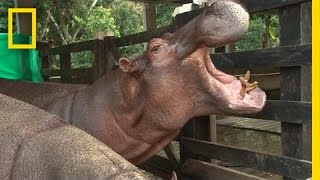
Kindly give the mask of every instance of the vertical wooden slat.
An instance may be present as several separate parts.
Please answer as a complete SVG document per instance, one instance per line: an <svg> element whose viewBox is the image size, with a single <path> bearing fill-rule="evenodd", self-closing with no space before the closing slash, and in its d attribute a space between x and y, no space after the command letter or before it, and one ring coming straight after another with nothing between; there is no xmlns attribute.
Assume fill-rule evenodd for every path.
<svg viewBox="0 0 320 180"><path fill-rule="evenodd" d="M105 56L107 61L106 63L106 67L107 71L111 71L113 67L114 66L115 66L117 61L120 57L120 53L118 47L117 48L113 40L114 37L112 36L107 36L104 38L105 50Z"/></svg>
<svg viewBox="0 0 320 180"><path fill-rule="evenodd" d="M20 34L24 34L31 35L32 31L32 18L30 13L17 13L17 21L16 19L17 27L18 27L17 32ZM31 0L15 0L15 6L18 8L33 8L33 1Z"/></svg>
<svg viewBox="0 0 320 180"><path fill-rule="evenodd" d="M301 44L310 43L311 43L312 40L311 33L312 22L311 24L312 19L311 12L311 2L301 3ZM312 100L311 94L312 96L311 86L312 84L311 79L312 73L311 67L310 65L308 66L302 66L301 69L301 76L302 74L301 83L302 88L301 91L301 100L303 101L307 101L311 102ZM303 157L304 159L311 160L311 129L311 124L307 124L309 125L303 125L304 138L303 145L304 150Z"/></svg>
<svg viewBox="0 0 320 180"><path fill-rule="evenodd" d="M93 77L92 81L94 81L98 79L103 76L106 72L106 60L107 62L105 55L105 50L104 41L99 39L96 39L94 44L93 55L94 56L93 61L92 67L93 73Z"/></svg>
<svg viewBox="0 0 320 180"><path fill-rule="evenodd" d="M210 141L210 116L202 116L204 117L200 117L194 118L187 123L182 130L182 136L201 140ZM180 144L180 164L183 164L187 159L191 158L195 159L199 159L200 158L191 153L186 150L186 148L184 148L183 144ZM210 160L208 159L200 159L203 160Z"/></svg>
<svg viewBox="0 0 320 180"><path fill-rule="evenodd" d="M49 68L50 64L49 66L49 56L44 56L43 58L42 56L42 60L41 64L42 62L42 67L40 68L45 69ZM49 80L49 76L43 76L44 81L48 81Z"/></svg>
<svg viewBox="0 0 320 180"><path fill-rule="evenodd" d="M43 52L49 50L51 48L51 44L46 42L41 42L37 43L37 49L40 53L41 51ZM50 67L50 63L49 56L47 55L42 57L41 58L41 65L42 67L40 68L44 69L48 69ZM44 76L43 74L43 77L44 81L48 81L49 80L49 76Z"/></svg>
<svg viewBox="0 0 320 180"><path fill-rule="evenodd" d="M306 79L311 78L310 74L306 73L303 69L305 68L308 69L308 67L289 67L280 69L281 75L281 85L280 83L281 90L280 99L285 100L301 101L303 96L308 96L311 81ZM305 30L302 27L302 25L305 21L304 15L301 13L303 8L301 9L302 6L299 5L286 8L280 9L279 13L280 27L280 46L298 44L303 43L305 35L303 35ZM281 124L282 138L282 153L287 156L290 156L302 159L305 153L304 150L305 129L302 125L282 122ZM285 180L288 180L289 178L284 177ZM305 83L304 80L308 80Z"/></svg>
<svg viewBox="0 0 320 180"><path fill-rule="evenodd" d="M71 83L72 77L70 71L71 73L71 58L70 53L66 54L60 54L60 69L61 79L62 83Z"/></svg>
<svg viewBox="0 0 320 180"><path fill-rule="evenodd" d="M144 26L145 30L149 31L151 30L155 30L157 28L156 17L156 7L154 5L150 4L145 4L144 7L144 15L143 19L144 21Z"/></svg>

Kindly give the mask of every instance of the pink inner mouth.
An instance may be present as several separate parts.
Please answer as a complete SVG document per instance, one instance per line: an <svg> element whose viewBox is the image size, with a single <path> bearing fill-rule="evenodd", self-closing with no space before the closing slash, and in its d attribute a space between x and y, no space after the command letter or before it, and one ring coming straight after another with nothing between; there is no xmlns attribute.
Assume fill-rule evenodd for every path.
<svg viewBox="0 0 320 180"><path fill-rule="evenodd" d="M253 113L259 111L264 107L266 100L266 96L264 92L258 87L251 91L245 94L243 98L240 94L240 91L242 86L240 81L234 76L226 74L214 67L208 54L207 58L204 58L204 62L208 73L210 74L211 78L212 89L218 89L222 98L228 103L227 107L221 108L226 111L237 111L233 113Z"/></svg>

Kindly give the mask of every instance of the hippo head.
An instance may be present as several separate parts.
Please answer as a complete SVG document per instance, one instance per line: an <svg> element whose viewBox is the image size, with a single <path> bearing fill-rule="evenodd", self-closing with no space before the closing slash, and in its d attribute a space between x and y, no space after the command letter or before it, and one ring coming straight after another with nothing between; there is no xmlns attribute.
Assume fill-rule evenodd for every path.
<svg viewBox="0 0 320 180"><path fill-rule="evenodd" d="M237 41L241 38L248 29L249 19L249 15L242 6L232 1L226 0L216 0L198 16L173 34L166 34L161 38L156 38L149 41L145 53L133 59L120 58L118 62L120 69L136 79L139 85L140 91L144 91L144 97L145 113L149 113L149 116L172 116L175 122L157 122L163 127L170 127L175 128L182 127L185 122L178 119L189 119L196 116L215 114L235 115L240 114L256 113L264 107L266 100L266 95L261 89L257 88L257 83L248 83L249 74L239 80L235 77L219 71L214 65L209 55L209 48L213 48Z"/></svg>

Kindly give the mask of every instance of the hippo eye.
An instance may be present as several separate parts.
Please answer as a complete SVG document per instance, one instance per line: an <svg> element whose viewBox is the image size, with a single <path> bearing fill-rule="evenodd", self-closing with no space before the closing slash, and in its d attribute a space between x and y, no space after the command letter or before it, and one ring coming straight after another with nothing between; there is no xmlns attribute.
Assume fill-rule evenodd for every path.
<svg viewBox="0 0 320 180"><path fill-rule="evenodd" d="M158 53L159 49L160 49L160 45L155 45L151 48L151 52L155 54Z"/></svg>

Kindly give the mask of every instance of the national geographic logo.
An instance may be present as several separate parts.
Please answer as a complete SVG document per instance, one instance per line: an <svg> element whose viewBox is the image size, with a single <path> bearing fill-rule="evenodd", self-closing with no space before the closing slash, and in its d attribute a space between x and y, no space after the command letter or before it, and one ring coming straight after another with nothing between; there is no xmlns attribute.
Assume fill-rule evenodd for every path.
<svg viewBox="0 0 320 180"><path fill-rule="evenodd" d="M8 49L36 49L36 8L8 8ZM31 44L13 44L13 22L13 13L31 13L32 17L32 39Z"/></svg>

